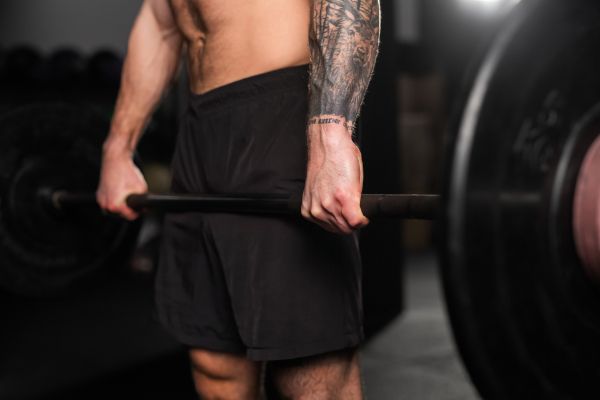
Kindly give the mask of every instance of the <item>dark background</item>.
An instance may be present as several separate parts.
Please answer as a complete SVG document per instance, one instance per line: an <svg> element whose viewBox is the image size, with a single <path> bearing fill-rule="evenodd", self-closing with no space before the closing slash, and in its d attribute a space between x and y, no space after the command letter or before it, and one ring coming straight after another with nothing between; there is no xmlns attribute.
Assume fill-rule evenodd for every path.
<svg viewBox="0 0 600 400"><path fill-rule="evenodd" d="M0 399L82 398L193 398L185 350L162 330L154 317L152 283L161 215L148 214L134 256L119 274L75 296L57 299L37 299L0 290ZM469 62L481 52L513 3L508 0L382 0L383 25L379 58L360 118L360 141L365 169L365 193L436 193L447 126L464 76L477 65ZM93 107L108 120L112 116L128 34L141 4L141 0L3 0L0 4L0 115L23 105L38 102L70 102ZM435 226L430 222L375 220L360 233L364 275L363 284L366 334L369 339L400 315L404 306L402 268L404 254L427 251L435 243ZM165 192L169 184L169 166L179 115L185 110L187 85L184 73L157 111L138 149L145 163L143 170L152 192Z"/></svg>

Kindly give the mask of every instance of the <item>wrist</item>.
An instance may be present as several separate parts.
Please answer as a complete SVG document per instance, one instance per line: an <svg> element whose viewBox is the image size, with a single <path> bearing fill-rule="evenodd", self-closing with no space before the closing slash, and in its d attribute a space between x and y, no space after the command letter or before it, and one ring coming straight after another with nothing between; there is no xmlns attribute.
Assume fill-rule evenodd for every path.
<svg viewBox="0 0 600 400"><path fill-rule="evenodd" d="M354 145L352 138L352 122L347 122L344 117L329 115L324 115L309 119L307 133L310 152L314 148L323 148L333 150L350 144Z"/></svg>
<svg viewBox="0 0 600 400"><path fill-rule="evenodd" d="M110 134L103 144L103 158L131 160L133 156L134 149L129 138L120 135Z"/></svg>

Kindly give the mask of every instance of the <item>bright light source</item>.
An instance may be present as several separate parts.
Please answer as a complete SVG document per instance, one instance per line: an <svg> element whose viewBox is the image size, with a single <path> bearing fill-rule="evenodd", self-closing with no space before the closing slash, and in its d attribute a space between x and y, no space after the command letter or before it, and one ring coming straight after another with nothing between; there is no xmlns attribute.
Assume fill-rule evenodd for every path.
<svg viewBox="0 0 600 400"><path fill-rule="evenodd" d="M504 14L514 6L520 2L520 0L458 0L465 10L469 12L476 12L484 16L491 17L495 17L500 16Z"/></svg>

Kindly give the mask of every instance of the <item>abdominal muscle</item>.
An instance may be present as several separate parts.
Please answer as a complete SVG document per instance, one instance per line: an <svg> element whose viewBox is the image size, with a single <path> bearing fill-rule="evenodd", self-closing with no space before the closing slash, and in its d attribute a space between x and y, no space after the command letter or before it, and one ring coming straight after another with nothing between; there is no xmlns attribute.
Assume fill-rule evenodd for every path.
<svg viewBox="0 0 600 400"><path fill-rule="evenodd" d="M187 42L188 64L192 93L200 94L235 81L270 71L309 63L310 57L308 38L310 11L310 0L170 0L179 27Z"/></svg>

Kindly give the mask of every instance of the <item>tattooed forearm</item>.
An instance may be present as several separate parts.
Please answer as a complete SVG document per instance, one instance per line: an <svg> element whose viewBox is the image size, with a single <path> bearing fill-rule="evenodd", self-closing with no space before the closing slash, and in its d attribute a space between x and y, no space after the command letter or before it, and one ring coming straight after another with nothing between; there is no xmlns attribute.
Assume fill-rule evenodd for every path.
<svg viewBox="0 0 600 400"><path fill-rule="evenodd" d="M358 114L373 68L378 49L380 21L379 10L379 0L314 0L310 33L310 45L312 57L309 110L309 123L336 123L329 118L317 118L325 116L333 116L337 123L342 123L341 118L345 119L344 126L351 128ZM329 122L319 122L325 119Z"/></svg>

